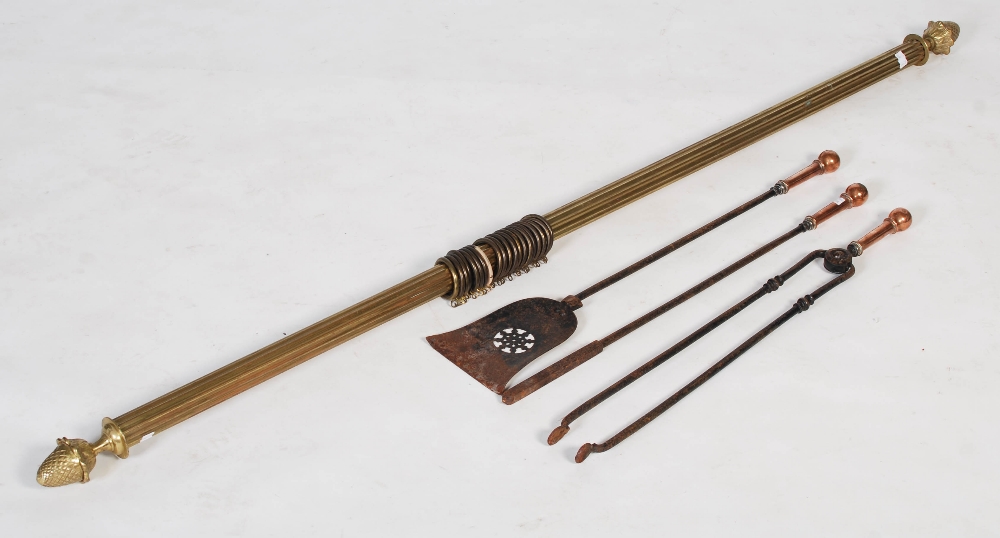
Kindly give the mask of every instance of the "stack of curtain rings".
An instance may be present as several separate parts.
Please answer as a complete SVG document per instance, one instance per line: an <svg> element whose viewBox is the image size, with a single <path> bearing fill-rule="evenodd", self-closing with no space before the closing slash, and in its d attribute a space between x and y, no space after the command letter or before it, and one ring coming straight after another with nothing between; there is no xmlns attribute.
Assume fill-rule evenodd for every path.
<svg viewBox="0 0 1000 538"><path fill-rule="evenodd" d="M493 288L547 262L546 256L554 243L554 234L548 222L540 215L530 214L520 220L477 240L473 244L451 251L437 260L437 264L445 266L451 273L453 285L449 299L453 307L462 305L470 299L483 295ZM491 253L496 257L495 266L490 260Z"/></svg>

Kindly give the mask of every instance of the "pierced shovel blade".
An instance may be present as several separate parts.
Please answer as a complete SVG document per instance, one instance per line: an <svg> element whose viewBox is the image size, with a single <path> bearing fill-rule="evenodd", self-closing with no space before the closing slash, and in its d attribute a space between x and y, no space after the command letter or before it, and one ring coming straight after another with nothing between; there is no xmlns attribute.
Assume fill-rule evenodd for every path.
<svg viewBox="0 0 1000 538"><path fill-rule="evenodd" d="M531 361L568 339L577 328L577 319L571 306L565 302L544 298L530 298L515 302L500 309L469 325L450 332L426 337L432 347L493 392L500 394L513 376Z"/></svg>

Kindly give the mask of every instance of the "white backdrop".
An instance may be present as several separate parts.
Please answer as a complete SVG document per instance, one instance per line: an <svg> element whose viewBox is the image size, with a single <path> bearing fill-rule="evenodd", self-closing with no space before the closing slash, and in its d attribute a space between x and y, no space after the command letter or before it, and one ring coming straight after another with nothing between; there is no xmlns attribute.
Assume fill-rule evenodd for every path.
<svg viewBox="0 0 1000 538"><path fill-rule="evenodd" d="M997 261L1000 6L995 2L492 2L7 2L0 9L0 417L0 525L5 536L274 536L656 536L994 536L1000 533ZM459 309L437 300L137 446L127 461L101 456L90 483L51 490L36 485L33 473L59 436L96 438L102 416L113 417L429 267L436 257L531 212L544 213L844 70L922 31L929 19L958 21L963 32L951 55L914 67L557 242L547 266ZM588 301L575 336L517 377L522 378L653 307L800 221L858 180L871 190L869 202L790 244L638 332L538 394L509 407L430 348L422 337L458 327L518 298L571 294L731 208L805 165L823 148L840 152L842 170L812 181ZM858 274L619 448L576 465L571 458L582 442L603 440L683 385L829 276L815 267L584 418L560 444L549 448L543 439L566 411L697 327L814 248L841 246L865 233L897 205L913 211L913 228L874 247L857 261Z"/></svg>

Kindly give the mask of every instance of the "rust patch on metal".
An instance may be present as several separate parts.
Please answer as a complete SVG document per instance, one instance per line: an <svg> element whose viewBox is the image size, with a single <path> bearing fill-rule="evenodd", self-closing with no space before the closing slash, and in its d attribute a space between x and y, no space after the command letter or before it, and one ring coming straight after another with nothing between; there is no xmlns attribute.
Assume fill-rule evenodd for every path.
<svg viewBox="0 0 1000 538"><path fill-rule="evenodd" d="M489 389L498 394L502 393L509 380L528 363L565 341L576 330L577 322L572 306L564 302L545 298L529 298L512 303L465 327L447 333L426 337L433 348Z"/></svg>

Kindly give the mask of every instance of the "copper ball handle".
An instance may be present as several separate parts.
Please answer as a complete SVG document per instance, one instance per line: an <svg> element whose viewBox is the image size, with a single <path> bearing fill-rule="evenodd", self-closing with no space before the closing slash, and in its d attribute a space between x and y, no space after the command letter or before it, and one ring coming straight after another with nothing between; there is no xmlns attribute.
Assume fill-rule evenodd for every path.
<svg viewBox="0 0 1000 538"><path fill-rule="evenodd" d="M866 187L859 183L853 183L847 187L836 202L831 203L805 219L805 225L811 230L836 215L851 208L863 205L868 200L868 191Z"/></svg>
<svg viewBox="0 0 1000 538"><path fill-rule="evenodd" d="M912 222L912 214L906 209L901 207L892 210L886 218L877 227L873 229L858 240L853 242L847 247L852 256L860 256L867 248L889 235L904 231L909 228Z"/></svg>
<svg viewBox="0 0 1000 538"><path fill-rule="evenodd" d="M826 150L819 154L818 158L806 167L778 183L779 188L785 192L805 182L813 177L836 171L840 165L840 158L838 154L831 150Z"/></svg>

